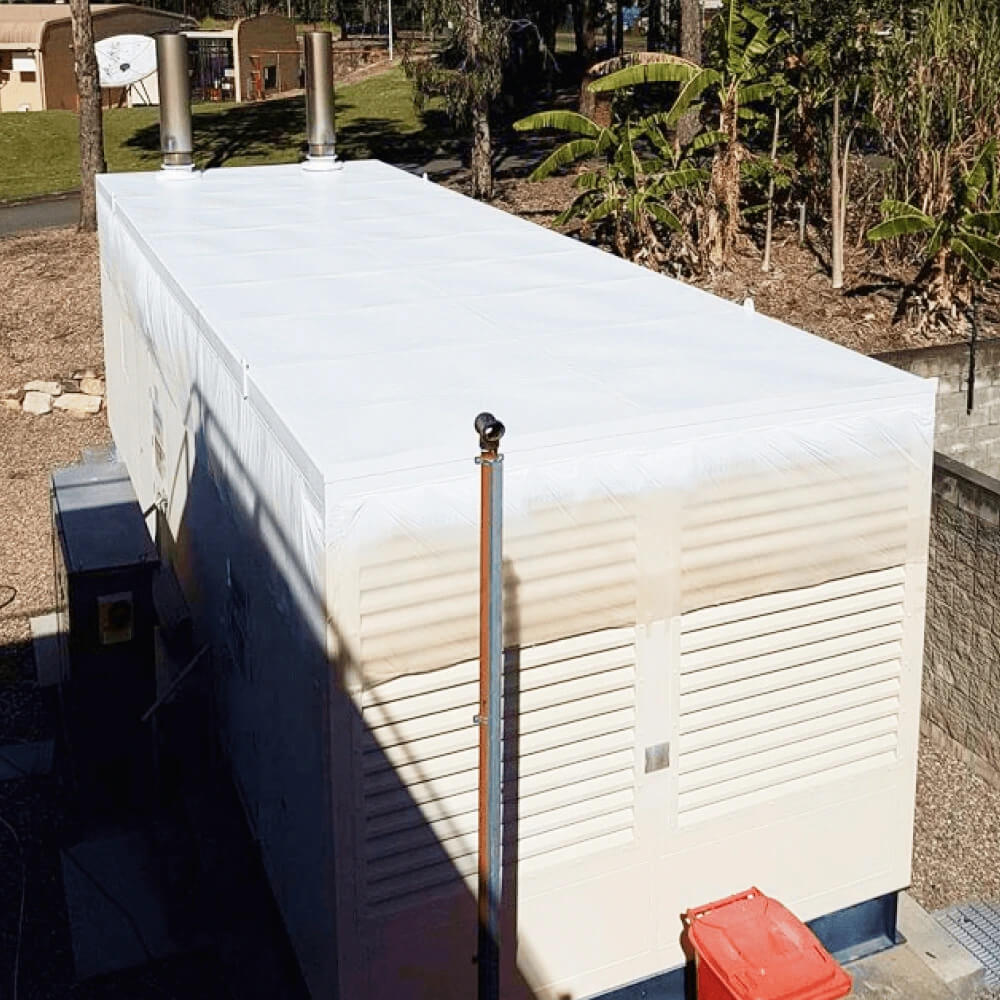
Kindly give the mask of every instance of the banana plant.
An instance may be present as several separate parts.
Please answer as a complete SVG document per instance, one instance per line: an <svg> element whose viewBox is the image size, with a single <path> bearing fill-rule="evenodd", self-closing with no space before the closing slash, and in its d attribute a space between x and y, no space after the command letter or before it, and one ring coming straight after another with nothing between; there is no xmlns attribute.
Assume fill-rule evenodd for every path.
<svg viewBox="0 0 1000 1000"><path fill-rule="evenodd" d="M637 261L650 260L661 266L667 258L662 232L685 233L674 202L678 192L702 186L710 175L692 159L719 139L718 133L701 133L683 150L664 132L662 115L656 114L610 126L601 126L585 115L568 111L548 111L519 120L513 127L519 131L556 129L574 136L558 147L529 175L531 180L542 180L575 163L586 160L594 164L579 174L574 182L579 193L555 221L561 225L576 217L585 223L607 231L617 254ZM690 247L683 247L680 256L692 256Z"/></svg>
<svg viewBox="0 0 1000 1000"><path fill-rule="evenodd" d="M595 94L650 83L673 82L680 84L680 92L664 123L672 124L700 99L706 99L718 114L718 131L722 136L713 158L703 234L704 249L711 264L716 267L729 265L740 224L741 185L741 165L749 156L741 136L741 123L754 117L753 104L772 99L784 83L771 72L772 53L789 38L783 30L773 28L764 14L739 0L728 0L717 40L717 53L712 66L699 66L682 59L632 66L595 81L589 87Z"/></svg>
<svg viewBox="0 0 1000 1000"><path fill-rule="evenodd" d="M901 300L897 319L915 299L922 307L921 325L936 320L951 324L963 313L971 310L976 284L987 280L1000 263L1000 188L998 184L997 139L988 140L969 168L957 170L952 182L953 197L948 207L936 217L909 203L888 199L882 202L881 209L884 221L869 230L866 237L873 242L927 234L921 249L922 266Z"/></svg>

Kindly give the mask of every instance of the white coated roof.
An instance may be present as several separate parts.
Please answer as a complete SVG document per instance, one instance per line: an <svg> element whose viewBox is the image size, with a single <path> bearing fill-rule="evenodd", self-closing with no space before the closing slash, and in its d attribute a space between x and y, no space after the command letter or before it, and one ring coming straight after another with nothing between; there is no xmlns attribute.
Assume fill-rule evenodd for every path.
<svg viewBox="0 0 1000 1000"><path fill-rule="evenodd" d="M730 421L737 427L748 414L784 414L843 401L927 393L923 380L376 161L354 161L337 173L309 173L297 165L222 169L171 182L159 174L111 174L97 178L103 197L113 197L117 215L187 305L237 378L246 364L250 397L279 419L278 431L325 482L468 458L475 452L474 415L489 408L509 427L504 451L580 442L671 427Z"/></svg>

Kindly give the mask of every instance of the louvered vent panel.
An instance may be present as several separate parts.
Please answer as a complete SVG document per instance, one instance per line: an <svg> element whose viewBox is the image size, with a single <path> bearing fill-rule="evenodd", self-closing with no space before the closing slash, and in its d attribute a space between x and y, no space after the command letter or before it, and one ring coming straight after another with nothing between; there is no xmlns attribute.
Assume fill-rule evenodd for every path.
<svg viewBox="0 0 1000 1000"><path fill-rule="evenodd" d="M693 612L681 618L680 701L678 756L678 815L681 826L709 819L782 794L891 763L896 759L903 627L903 568L893 568L790 592L769 595Z"/></svg>
<svg viewBox="0 0 1000 1000"><path fill-rule="evenodd" d="M635 621L637 544L635 519L618 500L611 498L538 511L511 525L505 537L505 558L511 566L506 578L506 628L518 628L507 642L544 642L555 636L628 625ZM360 623L361 657L366 675L382 680L405 673L425 671L474 656L478 647L478 537L449 534L441 539L403 536L369 553L360 573Z"/></svg>
<svg viewBox="0 0 1000 1000"><path fill-rule="evenodd" d="M783 470L771 476L759 474L721 479L715 486L701 486L682 513L681 540L682 611L809 585L817 579L834 579L903 564L906 560L909 493L909 469L891 459L854 464L846 468L837 463L814 463L800 471Z"/></svg>
<svg viewBox="0 0 1000 1000"><path fill-rule="evenodd" d="M505 759L505 839L514 838L513 819L517 813L518 857L522 872L629 842L633 837L635 678L634 629L615 629L531 647L506 661L505 729L519 719L519 759L513 759L515 742L509 728ZM362 768L365 893L369 907L377 909L435 891L475 873L477 861L477 731L478 664L472 661L436 671L394 679L365 692L363 701ZM515 770L518 776L519 803L513 802Z"/></svg>

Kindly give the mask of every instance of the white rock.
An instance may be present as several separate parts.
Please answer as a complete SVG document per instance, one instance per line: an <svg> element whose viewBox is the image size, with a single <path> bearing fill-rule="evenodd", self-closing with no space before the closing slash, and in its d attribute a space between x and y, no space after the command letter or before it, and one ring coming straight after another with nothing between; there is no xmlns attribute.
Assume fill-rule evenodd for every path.
<svg viewBox="0 0 1000 1000"><path fill-rule="evenodd" d="M24 412L36 415L42 415L51 413L52 409L52 395L46 392L34 390L26 391L22 406Z"/></svg>
<svg viewBox="0 0 1000 1000"><path fill-rule="evenodd" d="M53 401L53 405L57 408L79 414L84 414L96 413L100 410L102 402L101 398L83 393L65 393Z"/></svg>
<svg viewBox="0 0 1000 1000"><path fill-rule="evenodd" d="M80 380L80 388L83 393L91 396L104 397L105 391L104 380L96 377L85 377Z"/></svg>
<svg viewBox="0 0 1000 1000"><path fill-rule="evenodd" d="M56 381L33 380L24 385L25 392L38 392L47 394L51 396L59 396L62 392L62 386L60 382Z"/></svg>

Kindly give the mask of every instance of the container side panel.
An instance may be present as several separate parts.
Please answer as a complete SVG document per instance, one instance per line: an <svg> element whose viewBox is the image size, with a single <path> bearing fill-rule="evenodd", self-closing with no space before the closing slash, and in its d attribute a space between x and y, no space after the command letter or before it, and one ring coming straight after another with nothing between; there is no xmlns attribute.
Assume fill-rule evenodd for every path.
<svg viewBox="0 0 1000 1000"><path fill-rule="evenodd" d="M142 507L160 506L158 546L175 568L189 601L199 637L212 646L211 665L223 742L276 898L305 975L316 995L333 996L337 988L335 902L327 731L328 665L322 589L322 512L305 479L171 291L117 219L112 205L103 196L99 202L105 345L110 420L116 444L127 464Z"/></svg>

